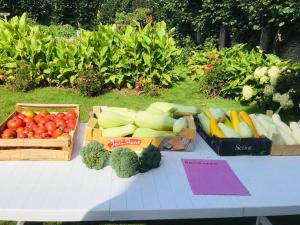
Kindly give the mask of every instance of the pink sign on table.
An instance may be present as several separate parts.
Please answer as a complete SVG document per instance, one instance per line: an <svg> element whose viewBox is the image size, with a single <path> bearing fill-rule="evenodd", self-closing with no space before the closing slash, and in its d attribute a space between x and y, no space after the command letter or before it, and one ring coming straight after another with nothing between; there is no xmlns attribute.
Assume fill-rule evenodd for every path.
<svg viewBox="0 0 300 225"><path fill-rule="evenodd" d="M192 190L193 194L198 195L233 195L250 196L249 192L239 179L225 160L209 160L187 159L182 159L182 161L189 183Z"/></svg>

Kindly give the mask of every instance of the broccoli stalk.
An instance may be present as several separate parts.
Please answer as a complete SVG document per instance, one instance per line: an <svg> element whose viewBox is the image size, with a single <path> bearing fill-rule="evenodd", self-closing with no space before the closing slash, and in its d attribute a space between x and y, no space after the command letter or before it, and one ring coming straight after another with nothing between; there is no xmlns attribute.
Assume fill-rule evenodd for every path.
<svg viewBox="0 0 300 225"><path fill-rule="evenodd" d="M155 168L159 167L161 159L161 154L160 150L156 147L154 145L150 144L147 148L143 149L143 150L139 158L139 163L140 161L139 167L139 171L142 173L146 172L154 168Z"/></svg>
<svg viewBox="0 0 300 225"><path fill-rule="evenodd" d="M136 174L137 171L139 166L139 162L137 154L133 151L128 148L120 148L112 151L110 161L111 159L111 166L115 171L118 177L125 178L127 178L131 176Z"/></svg>
<svg viewBox="0 0 300 225"><path fill-rule="evenodd" d="M99 143L99 142L92 140L89 144L85 146L81 152L82 159L85 165L90 169L94 169L98 170L102 169L105 163L109 156L109 152L104 149L104 145Z"/></svg>

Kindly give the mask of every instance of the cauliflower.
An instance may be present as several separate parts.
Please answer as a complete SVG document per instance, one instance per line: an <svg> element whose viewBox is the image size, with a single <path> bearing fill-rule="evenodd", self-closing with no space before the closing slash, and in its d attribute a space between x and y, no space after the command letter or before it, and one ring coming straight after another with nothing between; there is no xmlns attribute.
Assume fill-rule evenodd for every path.
<svg viewBox="0 0 300 225"><path fill-rule="evenodd" d="M263 85L264 84L268 83L269 81L269 77L265 75L261 77L260 78L260 82L259 83Z"/></svg>
<svg viewBox="0 0 300 225"><path fill-rule="evenodd" d="M273 95L275 90L275 88L271 85L266 85L264 89L264 95L268 97Z"/></svg>
<svg viewBox="0 0 300 225"><path fill-rule="evenodd" d="M115 171L118 177L125 178L127 178L133 175L135 175L139 167L139 162L138 155L133 151L128 148L118 148L120 149L113 150L111 154L111 166Z"/></svg>
<svg viewBox="0 0 300 225"><path fill-rule="evenodd" d="M254 77L255 79L259 79L267 74L268 70L268 68L266 67L258 67L254 72Z"/></svg>
<svg viewBox="0 0 300 225"><path fill-rule="evenodd" d="M253 90L251 86L245 85L243 88L242 92L243 96L244 99L247 100L251 99L253 96Z"/></svg>

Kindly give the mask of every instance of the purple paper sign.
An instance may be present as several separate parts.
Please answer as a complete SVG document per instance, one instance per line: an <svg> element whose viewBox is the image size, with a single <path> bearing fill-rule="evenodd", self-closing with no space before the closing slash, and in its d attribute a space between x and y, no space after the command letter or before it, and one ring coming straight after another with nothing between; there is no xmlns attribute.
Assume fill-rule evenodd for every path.
<svg viewBox="0 0 300 225"><path fill-rule="evenodd" d="M225 160L208 160L186 159L182 159L182 162L190 185L192 190L193 194L198 195L233 195L250 196L249 192L241 182L232 170Z"/></svg>

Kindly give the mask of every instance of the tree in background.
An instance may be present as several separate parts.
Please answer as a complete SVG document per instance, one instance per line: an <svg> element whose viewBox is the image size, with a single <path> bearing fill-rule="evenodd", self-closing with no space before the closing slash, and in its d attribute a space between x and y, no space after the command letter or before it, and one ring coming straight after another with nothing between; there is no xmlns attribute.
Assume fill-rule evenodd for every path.
<svg viewBox="0 0 300 225"><path fill-rule="evenodd" d="M189 35L193 35L194 31L193 23L192 23L194 19L199 12L198 11L202 5L201 1L197 0L155 0L154 19L157 20L165 20L169 28L176 27L176 33L177 39L183 39L183 37Z"/></svg>

